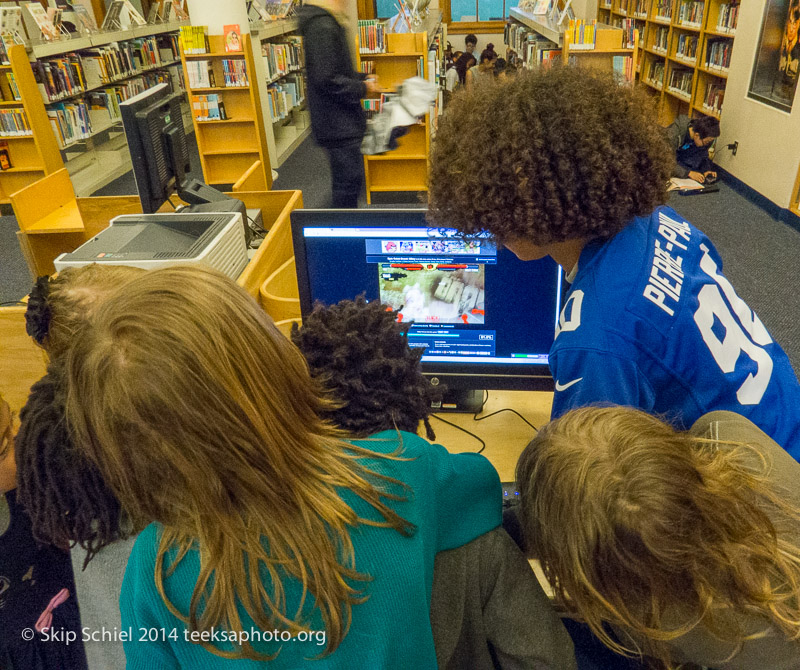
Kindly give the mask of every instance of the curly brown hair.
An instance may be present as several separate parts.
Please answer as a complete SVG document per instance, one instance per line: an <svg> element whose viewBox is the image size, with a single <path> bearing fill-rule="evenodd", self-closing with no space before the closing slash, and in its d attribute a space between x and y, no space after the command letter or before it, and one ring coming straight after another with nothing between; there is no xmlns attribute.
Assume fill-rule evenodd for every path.
<svg viewBox="0 0 800 670"><path fill-rule="evenodd" d="M524 239L540 245L580 238L611 238L637 216L647 215L666 200L668 179L675 159L656 120L654 109L642 91L620 84L611 73L566 66L527 72L475 91L458 93L442 116L433 146L429 182L429 220L438 227L455 228L468 236L489 232L498 242Z"/></svg>

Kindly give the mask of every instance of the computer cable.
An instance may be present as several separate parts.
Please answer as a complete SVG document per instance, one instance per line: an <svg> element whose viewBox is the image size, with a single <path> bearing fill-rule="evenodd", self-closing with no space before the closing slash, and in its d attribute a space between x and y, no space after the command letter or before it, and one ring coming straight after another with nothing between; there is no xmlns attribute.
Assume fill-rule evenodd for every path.
<svg viewBox="0 0 800 670"><path fill-rule="evenodd" d="M478 441L482 446L476 453L480 454L485 450L486 446L485 441L473 433L452 422L449 421L435 414L431 414L430 416L459 430L469 435Z"/></svg>
<svg viewBox="0 0 800 670"><path fill-rule="evenodd" d="M484 399L479 409L473 416L473 421L482 421L492 417L503 412L510 412L516 415L521 419L537 433L539 429L516 410L509 408L503 408L484 416L480 417L478 416L483 410L488 399L489 393L485 391Z"/></svg>

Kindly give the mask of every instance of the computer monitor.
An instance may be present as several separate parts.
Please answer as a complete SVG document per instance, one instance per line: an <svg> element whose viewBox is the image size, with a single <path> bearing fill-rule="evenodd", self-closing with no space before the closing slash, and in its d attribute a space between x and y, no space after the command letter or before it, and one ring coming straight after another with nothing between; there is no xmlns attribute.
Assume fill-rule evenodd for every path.
<svg viewBox="0 0 800 670"><path fill-rule="evenodd" d="M421 369L434 385L443 384L450 390L444 403L456 411L470 411L482 403L483 389L553 390L553 382L548 365L549 351L554 340L565 287L561 268L550 258L525 263L505 248L499 248L488 238L463 241L454 231L430 228L423 209L296 210L291 213L292 230L302 315L308 315L317 301L328 305L364 294L368 300L378 300L399 311L399 319L411 322L408 344L425 348Z"/></svg>
<svg viewBox="0 0 800 670"><path fill-rule="evenodd" d="M142 207L144 213L155 213L175 192L186 202L204 207L194 207L192 211L220 212L239 211L243 214L246 228L246 211L240 202L189 176L190 163L180 104L184 96L181 92L171 93L168 83L161 83L121 103L120 110L133 165L133 170Z"/></svg>

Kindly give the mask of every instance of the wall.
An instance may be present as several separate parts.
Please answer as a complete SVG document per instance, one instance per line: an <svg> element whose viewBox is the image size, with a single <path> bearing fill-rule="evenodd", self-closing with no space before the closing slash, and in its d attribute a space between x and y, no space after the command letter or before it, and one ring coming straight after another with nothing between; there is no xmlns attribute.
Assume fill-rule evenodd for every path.
<svg viewBox="0 0 800 670"><path fill-rule="evenodd" d="M249 25L245 0L224 0L224 3L219 0L188 0L188 9L192 25L199 26L208 26L208 35L224 35L223 25L238 24L242 33L249 33Z"/></svg>
<svg viewBox="0 0 800 670"><path fill-rule="evenodd" d="M721 136L718 142L715 160L720 166L782 208L789 207L800 160L800 94L795 97L792 113L788 114L746 97L756 53L766 0L754 0L741 5L730 70L721 117ZM735 141L739 143L736 157L726 149L725 145Z"/></svg>

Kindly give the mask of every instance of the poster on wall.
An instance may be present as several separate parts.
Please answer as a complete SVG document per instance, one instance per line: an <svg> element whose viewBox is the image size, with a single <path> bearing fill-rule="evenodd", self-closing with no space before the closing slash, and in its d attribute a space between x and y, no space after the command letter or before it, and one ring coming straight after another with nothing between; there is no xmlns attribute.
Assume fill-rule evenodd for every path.
<svg viewBox="0 0 800 670"><path fill-rule="evenodd" d="M798 43L798 34L800 27L800 0L767 0L757 52L750 84L748 96L787 112L791 111L798 84L798 72L800 64L800 43Z"/></svg>

